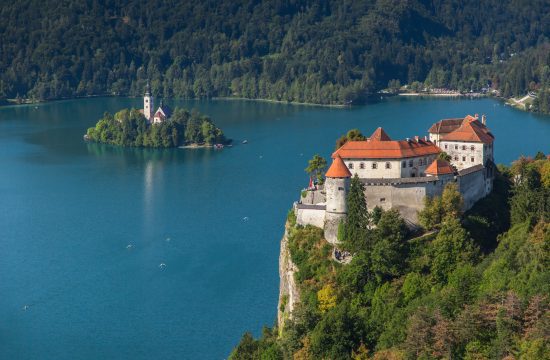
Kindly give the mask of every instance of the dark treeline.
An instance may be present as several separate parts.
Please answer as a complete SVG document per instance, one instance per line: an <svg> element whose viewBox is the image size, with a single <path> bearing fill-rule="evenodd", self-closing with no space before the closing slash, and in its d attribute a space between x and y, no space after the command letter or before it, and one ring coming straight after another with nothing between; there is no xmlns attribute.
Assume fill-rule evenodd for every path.
<svg viewBox="0 0 550 360"><path fill-rule="evenodd" d="M491 85L507 96L517 95L549 86L549 40L550 6L546 0L517 1L401 0L339 1L335 0L213 1L90 0L86 1L21 0L16 2L1 2L0 14L0 98L24 98L47 99L104 94L141 95L147 78L156 96L190 98L220 96L231 96L329 104L363 101L368 95L396 80L403 84L418 81L434 87L446 87L470 91ZM538 108L548 109L547 97Z"/></svg>

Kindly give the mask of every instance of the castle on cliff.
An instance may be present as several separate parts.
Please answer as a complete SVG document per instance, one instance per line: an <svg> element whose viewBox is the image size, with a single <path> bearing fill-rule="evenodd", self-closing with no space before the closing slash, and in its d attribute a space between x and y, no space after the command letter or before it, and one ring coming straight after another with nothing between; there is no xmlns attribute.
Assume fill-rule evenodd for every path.
<svg viewBox="0 0 550 360"><path fill-rule="evenodd" d="M149 124L159 124L165 121L170 118L172 114L171 109L167 106L163 104L162 99L159 107L154 113L154 98L150 90L150 86L148 82L147 84L143 100L144 104L143 109L140 109L140 113L144 115L147 120Z"/></svg>
<svg viewBox="0 0 550 360"><path fill-rule="evenodd" d="M333 163L326 173L326 180L323 188L309 191L294 206L298 224L305 225L310 224L324 229L326 239L332 243L337 243L337 225L346 218L347 210L346 200L351 178L356 173L365 186L365 197L369 211L378 206L386 210L396 208L412 227L418 223L417 212L423 209L425 197L441 196L446 183L456 182L464 200L464 210L471 208L475 202L492 192L494 173L493 151L494 137L487 126L485 115L481 119L476 115L455 119L443 119L432 125L428 131L429 136L394 140L380 127L368 138L362 141L348 141L332 154ZM443 152L450 156L450 161L442 160L439 155Z"/></svg>

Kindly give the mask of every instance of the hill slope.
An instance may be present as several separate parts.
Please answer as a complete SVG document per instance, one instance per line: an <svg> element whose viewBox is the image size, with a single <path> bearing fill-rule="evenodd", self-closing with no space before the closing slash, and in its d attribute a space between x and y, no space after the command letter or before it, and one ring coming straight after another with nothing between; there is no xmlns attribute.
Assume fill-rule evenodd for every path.
<svg viewBox="0 0 550 360"><path fill-rule="evenodd" d="M155 95L187 97L233 96L319 103L357 102L396 79L403 83L426 80L428 86L467 89L477 89L490 83L503 91L505 96L520 95L530 89L548 85L550 4L543 0L436 1L404 0L337 1L333 0L221 1L95 0L86 1L23 0L15 2L2 2L0 10L0 97L30 97L44 99L101 94L141 95L146 79L151 79Z"/></svg>

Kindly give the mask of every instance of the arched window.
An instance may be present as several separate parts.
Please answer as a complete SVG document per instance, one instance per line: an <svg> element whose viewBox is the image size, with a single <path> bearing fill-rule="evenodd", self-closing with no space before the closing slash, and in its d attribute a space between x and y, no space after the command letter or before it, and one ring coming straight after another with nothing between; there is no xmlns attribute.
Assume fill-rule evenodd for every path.
<svg viewBox="0 0 550 360"><path fill-rule="evenodd" d="M372 169L377 169L377 164L378 163L374 162L372 164Z"/></svg>
<svg viewBox="0 0 550 360"><path fill-rule="evenodd" d="M360 169L365 169L365 165L362 161L359 166L360 166Z"/></svg>
<svg viewBox="0 0 550 360"><path fill-rule="evenodd" d="M348 166L349 169L353 169L353 163L349 163Z"/></svg>
<svg viewBox="0 0 550 360"><path fill-rule="evenodd" d="M470 148L471 151L474 151L475 149L476 148L472 145Z"/></svg>
<svg viewBox="0 0 550 360"><path fill-rule="evenodd" d="M391 169L391 163L390 162L386 162L385 164L385 168L387 169Z"/></svg>

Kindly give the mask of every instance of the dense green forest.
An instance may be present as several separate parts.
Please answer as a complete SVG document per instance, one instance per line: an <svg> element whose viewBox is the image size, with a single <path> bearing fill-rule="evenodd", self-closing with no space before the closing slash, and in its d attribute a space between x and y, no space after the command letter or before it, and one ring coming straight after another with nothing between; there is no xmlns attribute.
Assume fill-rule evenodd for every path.
<svg viewBox="0 0 550 360"><path fill-rule="evenodd" d="M377 0L355 1L325 0L266 0L230 1L89 0L85 1L22 0L0 3L0 98L54 99L67 97L111 94L141 96L147 79L151 80L154 96L187 98L229 96L327 104L358 103L389 84L421 82L430 87L444 87L466 91L478 90L489 85L506 97L523 95L530 90L546 89L535 108L542 111L550 107L550 3L545 0L432 0Z"/></svg>
<svg viewBox="0 0 550 360"><path fill-rule="evenodd" d="M550 161L540 152L535 159L521 158L509 168L499 167L493 192L465 214L461 214L462 198L455 186L449 185L440 197L427 200L426 208L419 215L425 230L434 230L422 236L410 233L396 210L367 212L361 183L356 176L352 181L348 198L348 217L340 232L343 247L355 253L350 264L342 265L331 259L331 247L323 238L322 229L296 225L294 213L289 214L289 253L298 270L295 277L300 293L300 302L283 329L264 328L261 338L255 339L247 332L232 352L230 359L508 359L550 359L550 165Z"/></svg>
<svg viewBox="0 0 550 360"><path fill-rule="evenodd" d="M213 124L209 118L195 111L191 112L185 109L176 108L169 119L159 124L149 125L143 115L137 109L127 110L122 110L113 115L105 113L103 118L99 120L95 126L87 130L86 138L91 141L123 146L166 148L194 144L201 144L212 145L226 142L223 132Z"/></svg>

